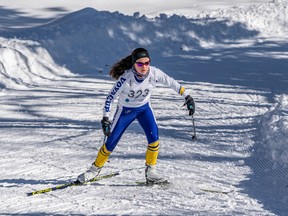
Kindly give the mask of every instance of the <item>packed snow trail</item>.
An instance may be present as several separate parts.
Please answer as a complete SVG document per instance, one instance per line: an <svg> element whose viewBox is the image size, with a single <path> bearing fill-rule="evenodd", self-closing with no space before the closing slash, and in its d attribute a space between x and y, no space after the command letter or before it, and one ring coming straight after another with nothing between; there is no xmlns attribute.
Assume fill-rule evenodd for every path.
<svg viewBox="0 0 288 216"><path fill-rule="evenodd" d="M41 26L15 29L1 29L0 64L0 140L1 146L0 215L80 215L111 214L155 215L159 214L220 215L288 215L287 200L288 133L287 68L287 0L275 0L270 3L222 10L189 19L183 16L171 16L161 15L153 20L136 13L132 16L86 8ZM72 180L89 167L102 143L103 136L100 127L104 99L113 84L106 74L109 65L133 47L144 45L149 49L154 63L189 89L196 102L195 121L198 141L192 142L192 123L179 96L166 88L159 88L153 95L152 102L160 129L161 147L159 158L159 171L174 183L170 188L135 186L135 181L143 181L146 140L141 128L136 122L131 125L101 173L120 172L119 176L99 183L31 197L25 196L29 192ZM73 76L66 68L81 75Z"/></svg>
<svg viewBox="0 0 288 216"><path fill-rule="evenodd" d="M255 122L268 109L269 105L266 100L266 92L243 87L197 82L182 82L188 89L193 89L197 106L195 117L198 141L191 141L192 131L191 118L187 116L187 111L182 106L183 100L167 88L160 88L154 93L152 102L160 129L161 149L158 166L161 173L168 176L173 183L170 188L152 187L137 187L134 182L144 179L144 169L146 140L141 128L136 122L131 125L110 158L110 162L103 169L102 174L120 171L120 176L87 186L73 188L33 197L25 197L28 192L72 180L89 166L101 144L103 136L100 128L101 110L104 99L112 85L111 81L100 79L90 79L78 77L56 81L52 84L20 91L8 91L2 94L1 107L1 168L2 172L1 187L1 215L18 214L82 214L86 215L101 214L121 214L146 215L160 214L235 215L248 215L252 212L256 215L274 215L253 197L245 192L250 186L248 177L254 171L245 163L251 156L250 148L255 144L252 140L257 129ZM206 192L202 189L227 192L229 194ZM286 204L277 201L283 211Z"/></svg>

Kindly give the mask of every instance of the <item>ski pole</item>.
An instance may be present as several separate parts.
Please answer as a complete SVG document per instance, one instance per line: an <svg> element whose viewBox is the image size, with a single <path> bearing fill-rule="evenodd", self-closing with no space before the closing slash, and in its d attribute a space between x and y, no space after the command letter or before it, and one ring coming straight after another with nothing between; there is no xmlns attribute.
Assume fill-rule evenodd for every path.
<svg viewBox="0 0 288 216"><path fill-rule="evenodd" d="M196 134L195 124L193 115L192 114L192 118L193 132L194 134L192 136L192 140L196 140L197 139Z"/></svg>
<svg viewBox="0 0 288 216"><path fill-rule="evenodd" d="M103 145L106 143L107 137L105 134L103 140Z"/></svg>

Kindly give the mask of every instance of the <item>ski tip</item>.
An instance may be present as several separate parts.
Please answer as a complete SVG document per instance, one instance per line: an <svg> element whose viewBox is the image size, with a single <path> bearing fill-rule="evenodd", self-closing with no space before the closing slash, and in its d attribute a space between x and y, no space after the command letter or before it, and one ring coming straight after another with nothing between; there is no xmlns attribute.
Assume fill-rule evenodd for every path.
<svg viewBox="0 0 288 216"><path fill-rule="evenodd" d="M210 189L205 189L201 188L200 190L204 192L215 193L229 195L227 194L234 192L232 191L225 191Z"/></svg>
<svg viewBox="0 0 288 216"><path fill-rule="evenodd" d="M32 192L26 193L27 196L32 196L38 194L42 194L44 192L40 191L36 191Z"/></svg>
<svg viewBox="0 0 288 216"><path fill-rule="evenodd" d="M167 180L163 180L165 181L155 182L145 182L147 181L143 182L134 182L138 185L143 186L150 186L159 185L164 186L165 185L169 185L172 183Z"/></svg>

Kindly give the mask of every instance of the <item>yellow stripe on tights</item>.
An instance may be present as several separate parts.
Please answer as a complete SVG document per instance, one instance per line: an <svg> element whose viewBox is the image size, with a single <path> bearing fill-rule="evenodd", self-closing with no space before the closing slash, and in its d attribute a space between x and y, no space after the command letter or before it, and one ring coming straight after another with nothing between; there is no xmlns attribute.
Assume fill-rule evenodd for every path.
<svg viewBox="0 0 288 216"><path fill-rule="evenodd" d="M156 142L149 144L146 152L146 164L149 165L156 165L158 156L159 145L159 141L156 141Z"/></svg>
<svg viewBox="0 0 288 216"><path fill-rule="evenodd" d="M97 167L102 167L107 161L111 153L111 152L107 150L105 143L100 149L94 163Z"/></svg>

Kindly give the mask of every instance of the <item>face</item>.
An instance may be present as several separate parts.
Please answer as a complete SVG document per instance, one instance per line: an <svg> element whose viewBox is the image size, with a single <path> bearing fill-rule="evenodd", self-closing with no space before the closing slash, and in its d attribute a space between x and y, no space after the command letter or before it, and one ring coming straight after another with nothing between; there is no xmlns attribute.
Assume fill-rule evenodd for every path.
<svg viewBox="0 0 288 216"><path fill-rule="evenodd" d="M137 72L144 75L149 71L150 59L148 57L144 57L139 59L135 62L134 66Z"/></svg>

